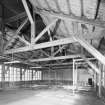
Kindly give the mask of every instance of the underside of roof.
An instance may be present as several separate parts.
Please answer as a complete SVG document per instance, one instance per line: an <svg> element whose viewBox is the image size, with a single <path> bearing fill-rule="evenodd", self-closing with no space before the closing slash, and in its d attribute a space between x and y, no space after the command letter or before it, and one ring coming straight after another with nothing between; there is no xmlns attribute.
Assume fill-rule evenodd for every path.
<svg viewBox="0 0 105 105"><path fill-rule="evenodd" d="M103 63L105 59L103 55L105 51L105 38L104 40L105 34L105 4L104 0L11 0L11 2L8 1L10 0L1 0L0 3L0 24L1 22L0 29L0 43L1 49L0 47L1 58L0 58L2 62L6 61L10 62L21 63L26 64L30 66L46 65L66 63L71 62L73 58L74 59L81 58L81 54L85 54L85 57L93 58L94 57L102 63ZM102 60L100 59L103 58Z"/></svg>

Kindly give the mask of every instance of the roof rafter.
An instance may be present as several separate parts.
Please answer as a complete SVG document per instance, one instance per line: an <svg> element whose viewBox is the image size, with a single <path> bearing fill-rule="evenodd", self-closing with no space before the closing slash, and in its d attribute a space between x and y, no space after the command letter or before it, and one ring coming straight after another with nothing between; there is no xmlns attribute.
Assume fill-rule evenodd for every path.
<svg viewBox="0 0 105 105"><path fill-rule="evenodd" d="M71 15L67 15L61 14L56 13L43 10L36 9L38 10L34 11L35 12L39 14L48 15L50 15L56 17L60 19L66 20L66 19L74 21L77 21L81 23L84 23L96 26L103 28L105 28L105 22L103 21L101 21L97 19L98 20L89 19L82 17L82 18L78 16ZM25 12L23 12L19 14L12 17L10 17L10 18L5 20L5 23L9 23L14 21L18 21L17 20L27 16Z"/></svg>
<svg viewBox="0 0 105 105"><path fill-rule="evenodd" d="M26 11L26 12L31 24L35 23L34 22L30 12L29 8L27 4L27 1L26 0L22 0L23 5Z"/></svg>
<svg viewBox="0 0 105 105"><path fill-rule="evenodd" d="M99 19L96 20L92 19L88 19L84 17L75 16L71 14L72 15L68 15L60 14L48 11L39 9L37 9L36 12L42 15L48 16L49 15L60 19L65 20L77 21L81 23L89 24L95 26L102 27L100 28L105 28L105 22L103 21L97 20Z"/></svg>
<svg viewBox="0 0 105 105"><path fill-rule="evenodd" d="M74 36L74 40L79 42L81 46L82 46L91 54L96 58L103 64L105 65L105 56L103 55L89 43L81 37Z"/></svg>

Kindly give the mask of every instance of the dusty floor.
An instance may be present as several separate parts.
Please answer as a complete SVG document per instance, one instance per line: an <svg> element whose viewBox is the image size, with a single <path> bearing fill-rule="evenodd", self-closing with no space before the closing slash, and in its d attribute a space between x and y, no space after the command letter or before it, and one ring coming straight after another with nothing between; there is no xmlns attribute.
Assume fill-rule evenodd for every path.
<svg viewBox="0 0 105 105"><path fill-rule="evenodd" d="M49 89L20 89L20 90L18 89L6 91L5 92L1 91L0 94L0 105L105 105L105 103L104 103L96 96L95 92L90 91L92 90L86 91L87 90L82 90L73 94L71 90L67 89L55 88L51 88Z"/></svg>

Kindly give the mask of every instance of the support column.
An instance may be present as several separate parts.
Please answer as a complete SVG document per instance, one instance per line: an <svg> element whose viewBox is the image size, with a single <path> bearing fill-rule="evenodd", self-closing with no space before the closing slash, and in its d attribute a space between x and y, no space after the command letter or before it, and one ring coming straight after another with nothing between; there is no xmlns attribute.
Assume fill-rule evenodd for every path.
<svg viewBox="0 0 105 105"><path fill-rule="evenodd" d="M20 68L20 81L22 81L22 68Z"/></svg>
<svg viewBox="0 0 105 105"><path fill-rule="evenodd" d="M94 87L96 91L97 84L96 79L97 79L96 76L96 72L94 72Z"/></svg>
<svg viewBox="0 0 105 105"><path fill-rule="evenodd" d="M49 77L49 83L48 83L50 87L51 83L51 69L49 67L49 73L48 71Z"/></svg>
<svg viewBox="0 0 105 105"><path fill-rule="evenodd" d="M5 66L6 65L2 64L2 80L1 78L2 82L2 88L4 91L5 87Z"/></svg>
<svg viewBox="0 0 105 105"><path fill-rule="evenodd" d="M33 80L33 75L34 77L33 69L32 71L32 82Z"/></svg>
<svg viewBox="0 0 105 105"><path fill-rule="evenodd" d="M73 58L73 95L75 91L75 62Z"/></svg>
<svg viewBox="0 0 105 105"><path fill-rule="evenodd" d="M75 75L75 80L76 90L78 90L78 65L76 63Z"/></svg>
<svg viewBox="0 0 105 105"><path fill-rule="evenodd" d="M99 76L99 86L98 93L99 97L102 97L102 92L101 94L102 90L101 91L102 87L102 66L103 65L99 64L100 71Z"/></svg>
<svg viewBox="0 0 105 105"><path fill-rule="evenodd" d="M22 68L20 68L20 88L22 85Z"/></svg>

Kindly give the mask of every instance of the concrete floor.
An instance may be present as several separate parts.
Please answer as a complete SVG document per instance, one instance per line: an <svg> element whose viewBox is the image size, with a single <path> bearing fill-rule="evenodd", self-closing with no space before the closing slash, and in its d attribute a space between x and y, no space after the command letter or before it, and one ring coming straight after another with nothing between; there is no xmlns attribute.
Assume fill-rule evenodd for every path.
<svg viewBox="0 0 105 105"><path fill-rule="evenodd" d="M42 88L38 89L18 89L3 91L0 92L0 105L105 105L105 103L102 102L91 89L82 90L84 89L82 89L78 92L77 92L73 95L72 91L68 89L56 88L45 88L41 89Z"/></svg>

